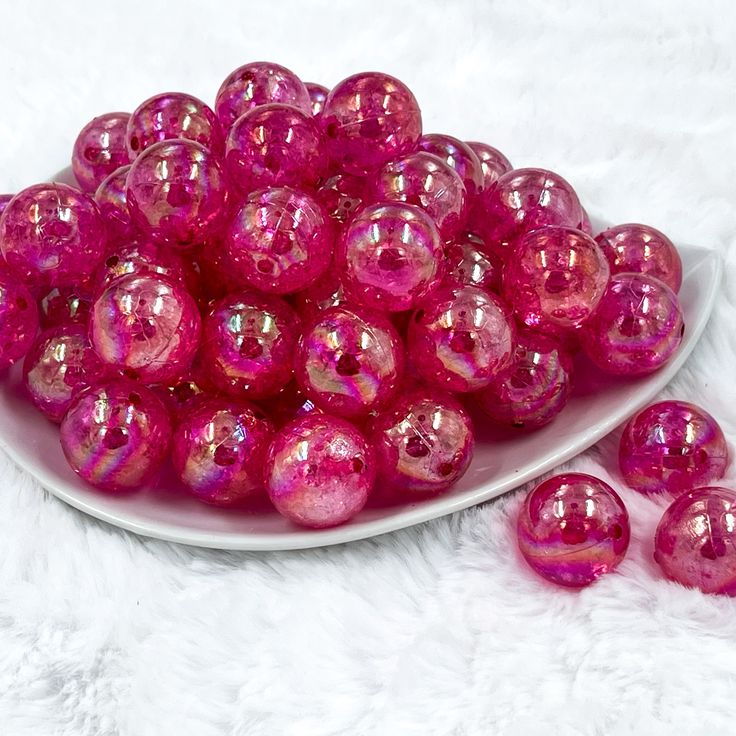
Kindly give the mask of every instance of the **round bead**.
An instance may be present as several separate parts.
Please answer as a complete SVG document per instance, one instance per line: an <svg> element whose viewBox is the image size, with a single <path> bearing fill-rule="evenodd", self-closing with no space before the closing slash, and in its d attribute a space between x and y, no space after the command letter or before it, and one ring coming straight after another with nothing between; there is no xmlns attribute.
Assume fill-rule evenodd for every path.
<svg viewBox="0 0 736 736"><path fill-rule="evenodd" d="M362 434L345 420L325 415L312 413L289 424L279 432L270 447L266 463L265 477L269 497L278 511L293 522L307 527L322 528L342 524L357 514L365 505L375 479L375 463L372 451Z"/></svg>
<svg viewBox="0 0 736 736"><path fill-rule="evenodd" d="M671 289L656 279L640 274L619 274L612 277L610 285L593 316L582 329L581 338L584 351L594 364L609 373L632 377L648 374L658 369L669 360L680 345L685 328L681 309L677 297Z"/></svg>
<svg viewBox="0 0 736 736"><path fill-rule="evenodd" d="M701 408L683 401L664 401L647 407L632 418L624 429L619 448L619 463L623 476L629 486L643 493L666 491L677 494L720 480L724 476L728 463L728 448L723 432L714 418Z"/></svg>
<svg viewBox="0 0 736 736"><path fill-rule="evenodd" d="M31 347L39 325L39 318L36 303L31 293L7 268L4 264L0 263L0 370L7 368L26 354Z"/></svg>
<svg viewBox="0 0 736 736"><path fill-rule="evenodd" d="M74 398L61 424L61 446L69 465L83 480L98 488L108 491L128 491L141 487L152 480L167 456L171 435L169 415L164 405L150 389L124 378L118 378L85 389Z"/></svg>
<svg viewBox="0 0 736 736"><path fill-rule="evenodd" d="M102 292L93 305L90 316L89 331L91 343L102 360L147 383L167 382L188 369L199 345L200 329L200 318L196 303L183 286L157 274L134 273L115 280Z"/></svg>
<svg viewBox="0 0 736 736"><path fill-rule="evenodd" d="M438 285L443 275L443 251L437 228L427 214L417 207L399 203L369 205L362 209L348 225L336 249L336 263L348 296L368 307L391 312L411 309Z"/></svg>
<svg viewBox="0 0 736 736"><path fill-rule="evenodd" d="M317 197L324 206L331 217L343 223L351 219L354 214L360 207L366 198L366 183L364 178L342 172L338 172L327 179L317 190Z"/></svg>
<svg viewBox="0 0 736 736"><path fill-rule="evenodd" d="M436 155L457 172L464 184L468 196L472 197L479 193L484 187L484 174L481 162L473 149L466 143L452 136L444 134L425 134L419 139L418 146L419 150Z"/></svg>
<svg viewBox="0 0 736 736"><path fill-rule="evenodd" d="M521 321L530 327L543 327L551 325L560 328L569 329L578 327L588 319L601 300L609 282L609 268L607 260L594 240L577 229L563 227L546 227L527 234L519 242L506 265L503 276L503 294Z"/></svg>
<svg viewBox="0 0 736 736"><path fill-rule="evenodd" d="M485 143L472 141L467 143L470 149L475 153L479 160L483 177L482 190L487 190L504 174L512 170L512 165L505 155L495 148Z"/></svg>
<svg viewBox="0 0 736 736"><path fill-rule="evenodd" d="M72 170L83 191L93 193L104 179L117 169L129 162L125 139L126 126L130 117L129 113L113 112L95 118L82 128L75 142L72 157Z"/></svg>
<svg viewBox="0 0 736 736"><path fill-rule="evenodd" d="M580 473L566 473L544 480L527 497L519 512L517 527L518 543L522 555L535 572L551 582L568 587L582 587L588 585L604 574L613 570L625 556L630 540L630 528L628 514L622 500L610 486L595 477Z"/></svg>
<svg viewBox="0 0 736 736"><path fill-rule="evenodd" d="M315 117L320 115L323 109L326 98L329 92L329 88L317 83L306 82L305 85L309 94L311 105L312 113Z"/></svg>
<svg viewBox="0 0 736 736"><path fill-rule="evenodd" d="M127 204L126 191L127 176L131 166L128 164L117 169L106 177L100 184L95 193L94 198L106 226L109 242L116 243L131 239L135 234Z"/></svg>
<svg viewBox="0 0 736 736"><path fill-rule="evenodd" d="M444 248L445 262L445 273L444 282L451 286L477 286L490 292L499 293L501 288L502 262L498 256L486 248L484 242L477 236L470 233L465 233L451 242L446 244Z"/></svg>
<svg viewBox="0 0 736 736"><path fill-rule="evenodd" d="M422 131L421 113L415 97L403 83L389 75L373 72L355 74L340 82L330 91L324 104L320 122L327 138L328 151L332 160L348 173L363 174L379 167L384 163L414 149Z"/></svg>
<svg viewBox="0 0 736 736"><path fill-rule="evenodd" d="M216 398L201 402L184 416L174 431L171 457L174 470L185 486L199 501L222 507L240 506L263 487L263 469L266 455L273 433L273 426L261 410L254 405L229 399Z"/></svg>

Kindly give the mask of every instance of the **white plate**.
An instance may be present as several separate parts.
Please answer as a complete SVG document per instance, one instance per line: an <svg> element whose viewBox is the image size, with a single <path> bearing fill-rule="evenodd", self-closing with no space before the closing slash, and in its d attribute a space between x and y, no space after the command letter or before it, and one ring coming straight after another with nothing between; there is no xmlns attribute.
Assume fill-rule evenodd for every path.
<svg viewBox="0 0 736 736"><path fill-rule="evenodd" d="M685 276L680 295L687 331L678 353L660 372L636 381L614 381L600 377L590 365L582 363L576 377L576 389L572 400L554 423L532 434L510 433L494 437L490 431L478 433L474 459L467 473L451 491L435 499L400 505L365 508L351 523L328 530L308 530L296 527L272 510L258 513L224 511L205 506L178 490L175 481L163 482L159 489L146 489L129 496L117 497L101 493L84 484L68 467L60 449L57 427L49 423L23 398L18 366L0 384L0 445L16 463L38 479L51 493L83 512L138 534L204 547L247 550L281 550L323 546L370 537L420 523L492 499L548 471L594 444L653 398L671 380L694 347L708 320L721 279L721 263L717 254L700 248L681 247Z"/></svg>

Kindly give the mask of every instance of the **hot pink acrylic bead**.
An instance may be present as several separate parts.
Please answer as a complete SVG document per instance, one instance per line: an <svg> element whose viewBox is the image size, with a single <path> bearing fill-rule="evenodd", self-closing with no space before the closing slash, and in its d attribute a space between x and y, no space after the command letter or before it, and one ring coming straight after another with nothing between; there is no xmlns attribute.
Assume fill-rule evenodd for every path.
<svg viewBox="0 0 736 736"><path fill-rule="evenodd" d="M609 268L607 260L593 239L576 229L565 227L546 227L527 234L520 240L505 267L503 278L503 294L521 321L530 327L554 326L565 329L578 327L588 319L599 303L609 283Z"/></svg>
<svg viewBox="0 0 736 736"><path fill-rule="evenodd" d="M292 105L310 114L312 107L309 93L305 85L293 72L278 64L267 62L252 62L236 69L224 80L216 96L215 110L220 121L226 130L230 128L237 118L249 110L259 105L278 103Z"/></svg>
<svg viewBox="0 0 736 736"><path fill-rule="evenodd" d="M184 416L174 431L171 457L174 470L185 486L199 501L222 507L231 507L241 505L263 487L263 469L266 455L273 433L273 426L260 409L254 405L229 399L216 398L201 402Z"/></svg>
<svg viewBox="0 0 736 736"><path fill-rule="evenodd" d="M227 189L226 178L218 158L201 144L184 139L155 143L140 154L133 163L127 177L126 196L132 220L141 231L156 242L167 245L190 245L203 242L219 233L226 217Z"/></svg>
<svg viewBox="0 0 736 736"><path fill-rule="evenodd" d="M547 424L559 414L568 402L572 387L571 382L573 365L571 357L554 338L527 330L521 330L517 336L516 347L512 363L490 385L476 394L478 404L485 414L499 424L518 428L533 429Z"/></svg>
<svg viewBox="0 0 736 736"><path fill-rule="evenodd" d="M343 223L351 219L354 214L360 207L366 198L366 182L364 178L343 172L338 172L327 179L317 190L317 198L325 207L331 217Z"/></svg>
<svg viewBox="0 0 736 736"><path fill-rule="evenodd" d="M468 202L465 187L461 178L449 165L432 154L421 151L410 153L386 163L377 173L372 183L371 195L374 202L398 201L419 206L433 219L443 240L447 240L457 235L466 222Z"/></svg>
<svg viewBox="0 0 736 736"><path fill-rule="evenodd" d="M720 480L724 476L728 463L728 448L723 432L714 418L701 408L683 401L664 401L647 407L632 418L627 425L622 435L619 450L619 464L624 477L629 486L643 493L666 491L677 494Z"/></svg>
<svg viewBox="0 0 736 736"><path fill-rule="evenodd" d="M38 301L39 317L41 326L45 328L62 325L71 322L82 323L87 321L93 300L93 290L90 282L85 282L74 287L53 288L46 292Z"/></svg>
<svg viewBox="0 0 736 736"><path fill-rule="evenodd" d="M226 147L226 165L232 181L245 193L264 187L285 186L309 188L315 186L327 170L328 160L322 133L313 116L293 106L274 103L257 107L247 112L235 121L228 135Z"/></svg>
<svg viewBox="0 0 736 736"><path fill-rule="evenodd" d="M517 527L518 543L520 551L533 570L549 581L566 587L582 587L588 585L604 574L613 570L625 556L630 541L630 525L627 511L620 497L609 485L590 475L579 473L566 473L544 480L528 495L519 513Z"/></svg>
<svg viewBox="0 0 736 736"><path fill-rule="evenodd" d="M309 94L311 105L312 113L315 117L320 115L323 109L326 98L329 92L329 88L317 83L306 82L305 85Z"/></svg>
<svg viewBox="0 0 736 736"><path fill-rule="evenodd" d="M92 345L102 360L147 383L165 382L173 379L189 368L199 344L200 330L200 318L196 303L182 285L158 274L134 273L114 280L100 295L95 302L90 315L89 332Z"/></svg>
<svg viewBox="0 0 736 736"><path fill-rule="evenodd" d="M502 263L499 257L494 253L487 249L483 241L477 236L466 232L451 242L446 244L444 248L445 260L445 283L454 286L476 286L497 294L501 289Z"/></svg>
<svg viewBox="0 0 736 736"><path fill-rule="evenodd" d="M126 149L126 127L130 117L129 113L113 112L95 118L82 128L75 142L72 157L72 170L83 191L93 193L104 179L114 171L129 162L128 153Z"/></svg>
<svg viewBox="0 0 736 736"><path fill-rule="evenodd" d="M337 84L330 92L325 102L320 122L326 135L329 154L334 162L349 173L364 174L379 167L384 163L414 149L422 131L421 113L415 97L403 83L391 76L375 72L365 72L351 76Z"/></svg>
<svg viewBox="0 0 736 736"><path fill-rule="evenodd" d="M277 297L248 291L233 293L215 303L204 319L201 356L202 367L206 375L219 390L237 398L262 399L278 393L292 378L294 356L301 325L298 317L286 303Z"/></svg>
<svg viewBox="0 0 736 736"><path fill-rule="evenodd" d="M25 355L30 349L39 326L39 317L35 300L27 288L7 268L4 263L0 262L0 370L5 369Z"/></svg>
<svg viewBox="0 0 736 736"><path fill-rule="evenodd" d="M609 261L612 274L626 272L643 273L657 278L671 288L676 294L679 290L682 282L682 263L676 248L670 239L658 230L650 226L638 224L624 224L609 228L598 235L596 239Z"/></svg>
<svg viewBox="0 0 736 736"><path fill-rule="evenodd" d="M297 379L304 393L326 412L349 418L363 416L387 403L396 394L403 371L404 349L398 333L389 320L380 314L350 306L337 306L322 313L306 328L301 337L295 365Z"/></svg>
<svg viewBox="0 0 736 736"><path fill-rule="evenodd" d="M275 188L254 192L238 211L226 234L225 247L233 275L241 284L254 287L265 292L284 294L303 289L313 283L327 270L331 261L335 235L335 228L326 211L313 196L288 188Z"/></svg>
<svg viewBox="0 0 736 736"><path fill-rule="evenodd" d="M85 389L74 398L61 424L61 446L71 468L84 480L100 489L108 491L129 491L140 487L151 481L163 463L168 453L171 435L170 419L165 406L151 390L142 385L124 378L117 378Z"/></svg>
<svg viewBox="0 0 736 736"><path fill-rule="evenodd" d="M369 435L376 453L380 482L402 494L438 493L447 489L463 476L471 462L474 446L474 434L471 420L467 413L457 401L449 395L435 389L423 388L406 392L388 409L380 413L372 421Z"/></svg>
<svg viewBox="0 0 736 736"><path fill-rule="evenodd" d="M336 249L336 263L348 296L367 307L393 312L411 309L438 285L443 275L443 251L437 228L425 212L415 206L398 203L369 205L361 210L348 225Z"/></svg>
<svg viewBox="0 0 736 736"><path fill-rule="evenodd" d="M58 183L35 185L23 190L10 201L0 220L0 247L10 268L28 284L45 288L75 285L92 274L104 255L106 244L105 225L92 198L73 187Z"/></svg>
<svg viewBox="0 0 736 736"><path fill-rule="evenodd" d="M131 239L134 235L135 229L132 224L130 213L127 206L126 191L127 176L131 166L128 164L117 169L109 175L101 182L94 195L95 201L106 226L109 242L116 243Z"/></svg>
<svg viewBox="0 0 736 736"><path fill-rule="evenodd" d="M481 162L473 149L466 143L452 136L444 134L425 134L419 139L418 146L419 150L436 155L453 168L463 181L468 196L472 197L479 193L484 187L484 174Z"/></svg>
<svg viewBox="0 0 736 736"><path fill-rule="evenodd" d="M680 345L685 328L681 309L677 297L671 289L658 280L641 274L619 274L612 277L610 285L593 316L583 328L581 335L583 350L596 366L610 373L632 377L648 374L658 369L669 360Z"/></svg>
<svg viewBox="0 0 736 736"><path fill-rule="evenodd" d="M500 176L512 170L512 165L506 156L497 149L485 143L479 142L471 141L466 143L476 155L479 160L483 177L482 190L487 190L497 181Z"/></svg>
<svg viewBox="0 0 736 736"><path fill-rule="evenodd" d="M370 447L359 431L345 420L321 414L310 414L287 425L277 435L270 447L266 464L265 477L269 497L278 511L293 522L307 527L322 528L342 524L357 514L365 505L375 479L375 461Z"/></svg>

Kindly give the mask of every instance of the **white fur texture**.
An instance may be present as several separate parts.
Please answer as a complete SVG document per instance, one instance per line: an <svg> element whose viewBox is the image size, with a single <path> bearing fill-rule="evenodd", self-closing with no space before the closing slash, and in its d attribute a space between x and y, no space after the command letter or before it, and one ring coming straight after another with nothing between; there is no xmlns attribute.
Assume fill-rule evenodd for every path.
<svg viewBox="0 0 736 736"><path fill-rule="evenodd" d="M553 588L531 574L515 551L513 524L521 493L414 529L338 548L278 554L245 554L198 550L142 539L89 519L48 495L2 456L0 462L0 731L3 736L329 736L345 734L491 736L733 734L736 728L736 604L730 599L706 596L664 581L652 559L652 533L665 503L621 490L633 520L633 542L621 571L578 593ZM678 240L716 247L726 260L726 279L709 331L665 395L693 400L713 411L730 437L736 437L736 251L736 14L732 0L468 2L309 2L61 2L7 3L0 15L0 190L15 191L65 167L76 131L96 113L130 108L157 91L181 88L211 101L222 77L242 62L263 58L279 61L309 80L331 83L367 67L390 71L410 84L422 104L427 129L497 144L517 166L536 164L557 170L574 183L589 211L610 221L640 221L656 225ZM595 473L621 487L612 459L616 438L610 438L569 465Z"/></svg>

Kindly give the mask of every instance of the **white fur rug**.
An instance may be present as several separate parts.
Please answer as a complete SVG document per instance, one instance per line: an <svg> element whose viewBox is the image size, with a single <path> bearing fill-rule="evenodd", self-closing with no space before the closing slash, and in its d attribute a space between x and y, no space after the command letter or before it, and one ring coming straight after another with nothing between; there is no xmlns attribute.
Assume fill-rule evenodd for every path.
<svg viewBox="0 0 736 736"><path fill-rule="evenodd" d="M86 518L50 496L0 456L0 733L4 736L328 736L343 734L488 736L734 734L736 714L736 602L691 591L662 580L652 560L652 533L664 504L621 489L632 515L634 539L621 571L578 593L555 589L532 575L515 552L513 522L521 494L374 541L303 553L245 554L198 550L142 539ZM291 67L305 79L332 83L358 70L377 68L396 74L413 88L424 108L426 129L494 143L518 166L535 164L558 170L574 183L590 211L609 220L650 222L678 240L716 247L726 260L726 281L709 329L691 359L665 394L698 402L715 413L730 436L736 438L736 250L736 13L732 1L539 2L295 2L58 3L10 3L0 15L0 190L14 191L65 167L76 131L97 112L133 107L154 92L182 88L210 100L227 72L246 60L271 59ZM621 486L610 461L612 438L570 464Z"/></svg>

